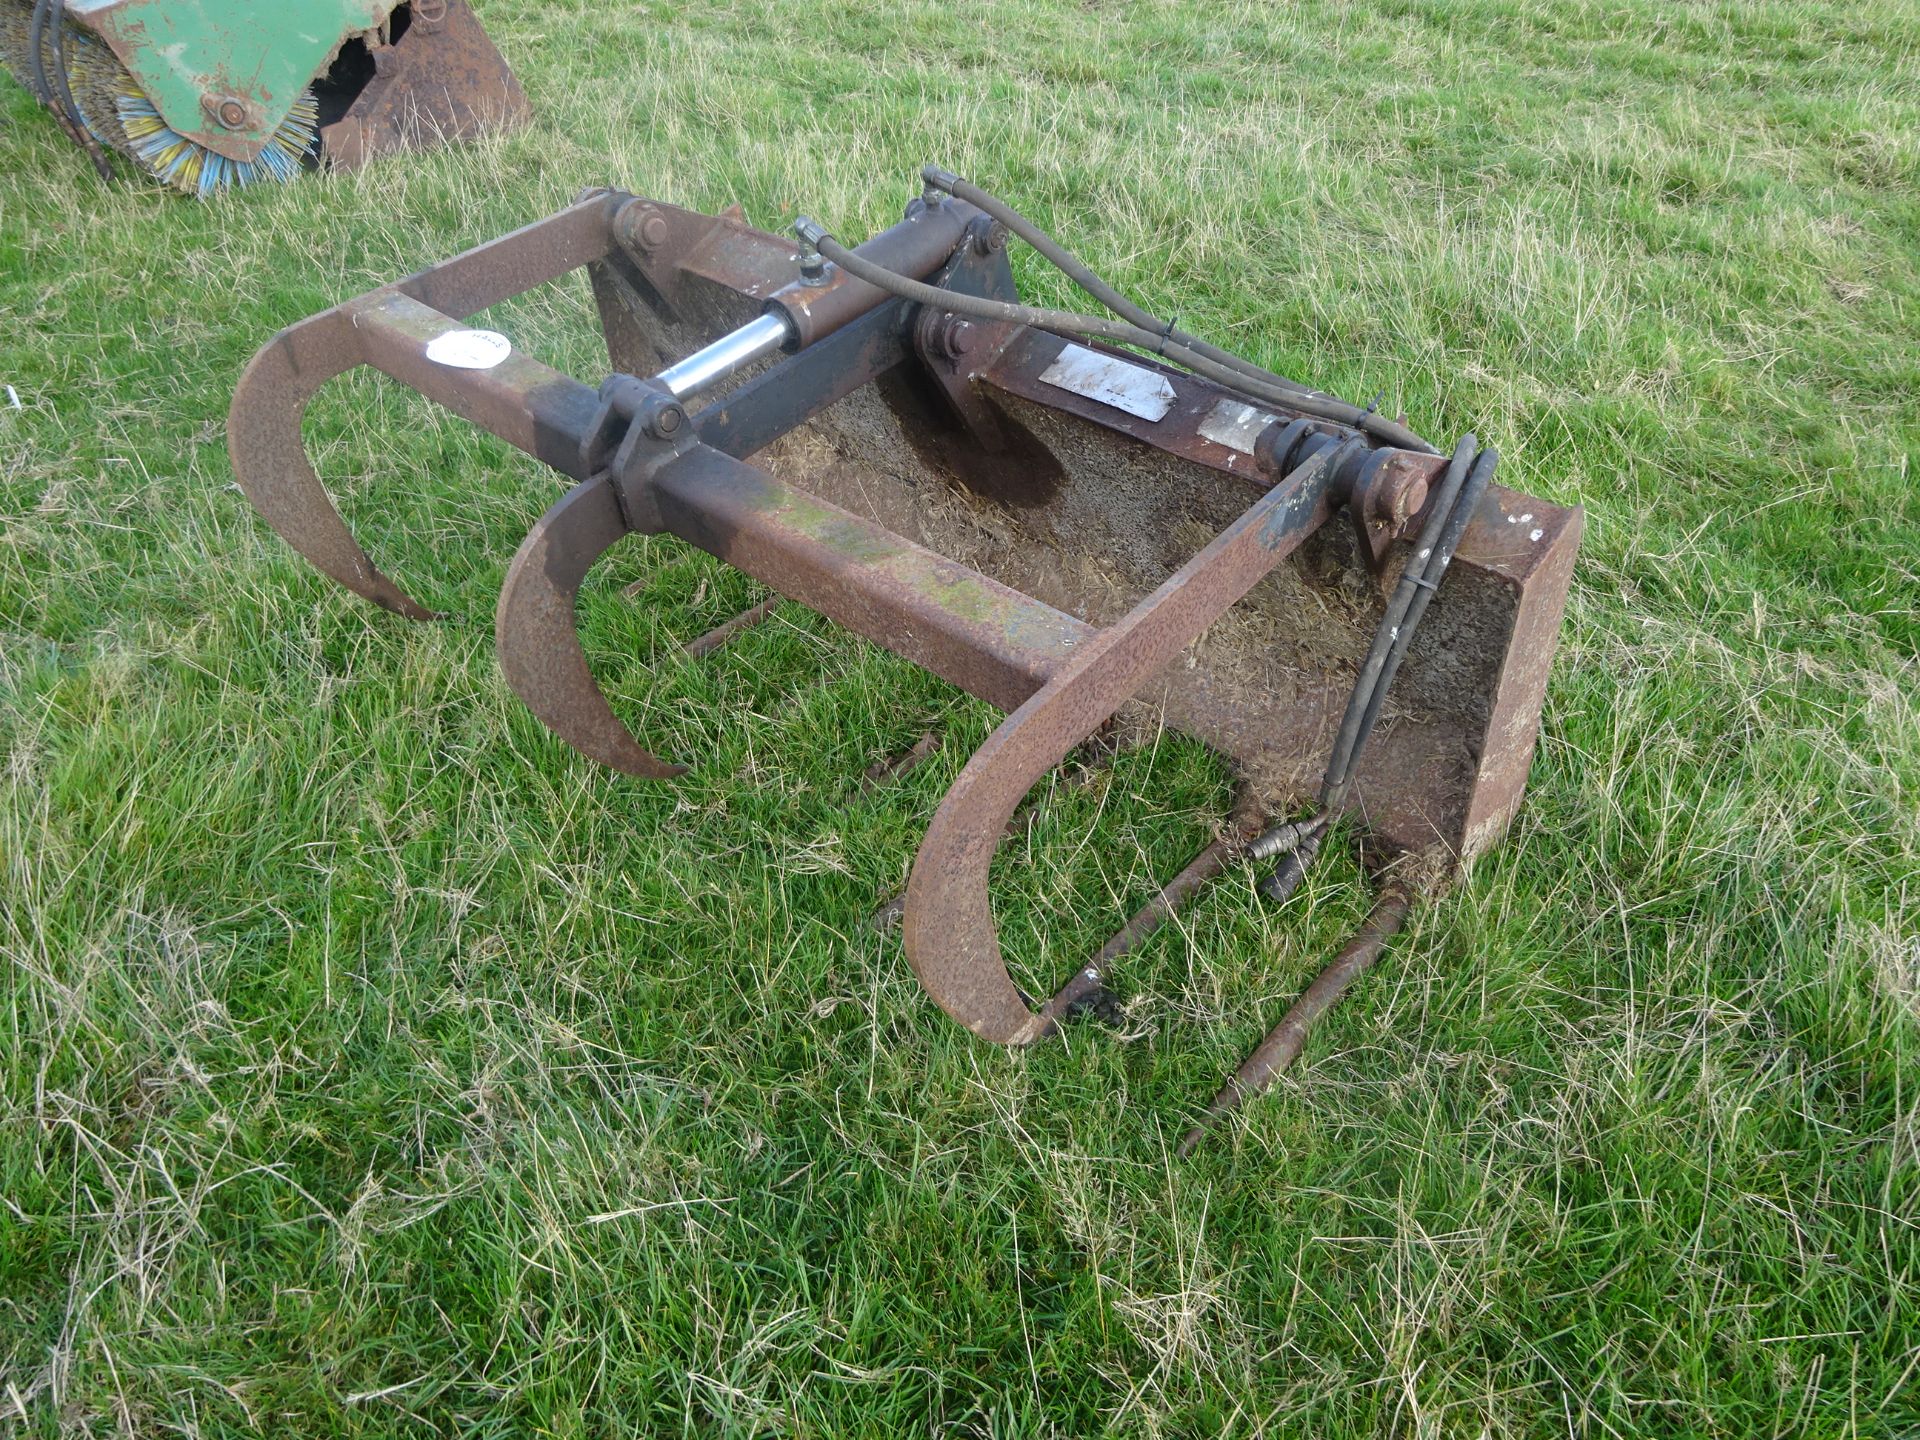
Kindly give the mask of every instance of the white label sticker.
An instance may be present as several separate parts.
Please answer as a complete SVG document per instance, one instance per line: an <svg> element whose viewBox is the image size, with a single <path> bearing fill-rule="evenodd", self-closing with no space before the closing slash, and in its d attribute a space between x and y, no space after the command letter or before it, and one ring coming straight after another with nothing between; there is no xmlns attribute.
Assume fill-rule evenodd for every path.
<svg viewBox="0 0 1920 1440"><path fill-rule="evenodd" d="M433 362L456 368L475 370L491 369L502 363L511 352L511 344L504 335L489 330L461 329L444 332L429 342L426 348L426 357Z"/></svg>
<svg viewBox="0 0 1920 1440"><path fill-rule="evenodd" d="M1163 419L1177 395L1165 376L1157 372L1075 344L1068 344L1040 377L1042 381L1155 423Z"/></svg>
<svg viewBox="0 0 1920 1440"><path fill-rule="evenodd" d="M1273 415L1233 399L1221 399L1199 427L1199 435L1215 443L1249 455L1253 454L1258 436L1276 419Z"/></svg>

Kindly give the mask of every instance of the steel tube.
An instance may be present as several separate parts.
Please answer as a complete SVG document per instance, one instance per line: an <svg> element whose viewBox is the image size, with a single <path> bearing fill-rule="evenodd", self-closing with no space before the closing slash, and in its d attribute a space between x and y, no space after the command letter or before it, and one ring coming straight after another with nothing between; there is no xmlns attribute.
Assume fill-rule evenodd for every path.
<svg viewBox="0 0 1920 1440"><path fill-rule="evenodd" d="M683 399L706 390L762 359L783 349L793 336L792 328L785 316L768 312L658 373L653 379L677 399Z"/></svg>
<svg viewBox="0 0 1920 1440"><path fill-rule="evenodd" d="M652 492L666 529L797 601L1001 708L1011 710L1027 699L1096 635L1092 626L850 512L782 484L765 472L703 444L672 461L654 479Z"/></svg>
<svg viewBox="0 0 1920 1440"><path fill-rule="evenodd" d="M1189 1156L1211 1127L1241 1107L1246 1100L1267 1090L1301 1053L1308 1031L1354 982L1372 968L1389 940L1404 926L1412 905L1413 891L1403 883L1394 882L1381 895L1354 936L1221 1089L1179 1145L1179 1155Z"/></svg>
<svg viewBox="0 0 1920 1440"><path fill-rule="evenodd" d="M429 357L429 347L437 337L463 329L462 322L395 290L356 303L349 311L363 361L565 475L582 480L590 473L580 454L580 439L590 429L598 402L594 389L516 349L489 369L466 369L442 364Z"/></svg>
<svg viewBox="0 0 1920 1440"><path fill-rule="evenodd" d="M1137 911L1085 967L1077 971L1042 1008L1042 1014L1054 1021L1069 1017L1080 1007L1094 1004L1105 991L1105 982L1112 965L1150 937L1196 891L1227 868L1244 848L1244 840L1237 836L1215 840Z"/></svg>

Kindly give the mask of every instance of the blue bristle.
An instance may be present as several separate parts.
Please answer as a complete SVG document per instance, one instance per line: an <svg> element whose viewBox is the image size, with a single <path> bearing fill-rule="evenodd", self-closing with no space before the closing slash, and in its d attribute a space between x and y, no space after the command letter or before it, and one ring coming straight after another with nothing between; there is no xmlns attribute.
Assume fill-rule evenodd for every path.
<svg viewBox="0 0 1920 1440"><path fill-rule="evenodd" d="M148 98L128 82L115 99L119 115L134 157L151 173L164 182L205 200L224 188L249 185L260 181L283 182L299 176L302 161L311 151L317 135L317 103L310 91L297 100L258 157L252 161L240 161L218 154L184 137L169 127Z"/></svg>

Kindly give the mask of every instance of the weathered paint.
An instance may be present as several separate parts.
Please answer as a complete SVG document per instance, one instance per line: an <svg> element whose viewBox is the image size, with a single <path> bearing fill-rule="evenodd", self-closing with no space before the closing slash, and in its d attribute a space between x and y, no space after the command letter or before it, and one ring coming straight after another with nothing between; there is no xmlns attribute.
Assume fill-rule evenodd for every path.
<svg viewBox="0 0 1920 1440"><path fill-rule="evenodd" d="M183 136L232 159L256 159L300 95L348 37L382 24L399 0L280 0L265 6L254 0L68 0L66 14L103 38L171 128ZM203 107L229 98L237 99L248 110L245 124L224 126Z"/></svg>

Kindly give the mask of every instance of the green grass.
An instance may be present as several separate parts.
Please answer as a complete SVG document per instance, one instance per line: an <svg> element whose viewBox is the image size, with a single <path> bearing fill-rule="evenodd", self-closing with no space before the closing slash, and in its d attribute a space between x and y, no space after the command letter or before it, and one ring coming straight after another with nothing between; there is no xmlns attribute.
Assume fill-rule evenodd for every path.
<svg viewBox="0 0 1920 1440"><path fill-rule="evenodd" d="M538 110L518 136L202 206L123 183L105 189L18 87L0 83L0 376L21 402L0 412L0 956L0 1427L26 1434L1895 1436L1920 1434L1920 482L1920 11L1908 3L1066 4L643 4L494 0L481 8ZM535 464L381 381L340 381L314 407L309 442L373 557L453 621L409 626L321 581L260 523L231 484L222 421L240 367L277 327L611 184L777 227L802 208L856 237L892 219L930 158L1006 193L1157 310L1297 376L1500 446L1507 480L1590 516L1528 803L1508 842L1417 924L1314 1037L1302 1067L1188 1165L1169 1154L1192 1109L1299 990L1362 906L1343 860L1282 913L1265 912L1243 877L1215 888L1128 966L1133 1025L1014 1054L976 1043L932 1008L867 912L902 881L929 813L995 714L792 605L706 664L674 649L758 594L746 579L664 540L620 551L585 605L594 657L623 710L693 774L665 787L613 778L567 752L517 707L492 661L490 613L506 559L558 487ZM1227 799L1219 765L1175 739L1046 784L1003 875L1007 944L1032 976L1058 977L1202 841ZM603 370L578 282L504 310L515 340L593 382ZM934 728L948 743L903 785L864 795L859 770ZM1069 298L1025 256L1031 293Z"/></svg>

